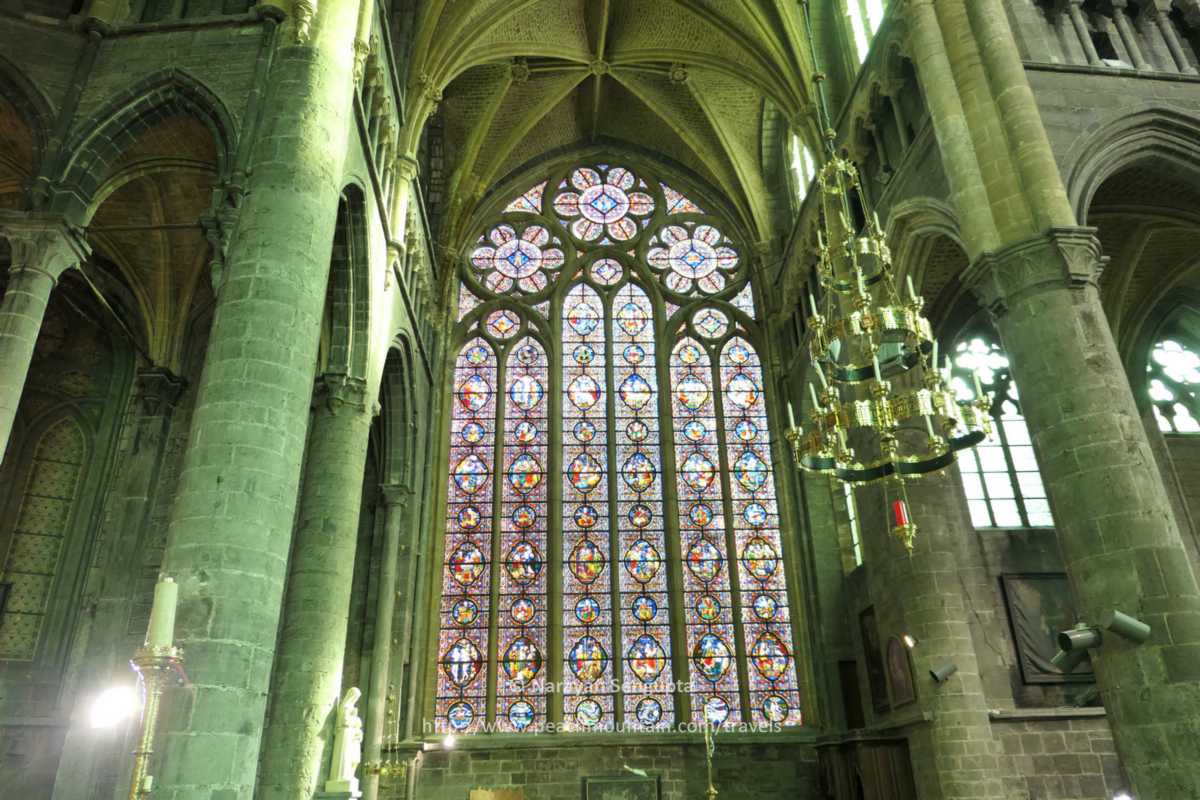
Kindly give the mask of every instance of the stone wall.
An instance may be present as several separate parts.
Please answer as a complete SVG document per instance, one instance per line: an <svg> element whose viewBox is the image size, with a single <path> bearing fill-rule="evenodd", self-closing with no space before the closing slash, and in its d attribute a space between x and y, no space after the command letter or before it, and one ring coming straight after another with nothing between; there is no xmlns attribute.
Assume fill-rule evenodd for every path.
<svg viewBox="0 0 1200 800"><path fill-rule="evenodd" d="M419 760L416 797L422 800L467 800L472 788L525 787L525 800L565 800L583 796L583 781L585 777L628 776L625 765L661 778L661 800L688 800L704 796L706 775L703 743L654 744L514 746L425 753ZM723 742L718 738L714 759L714 782L721 796L743 800L802 800L815 797L816 754L810 746L790 743Z"/></svg>
<svg viewBox="0 0 1200 800"><path fill-rule="evenodd" d="M1073 716L1065 712L1061 717L1040 719L1016 717L994 720L993 727L1003 751L1002 761L1009 775L1007 781L1014 796L1051 800L1106 800L1127 787L1116 753L1110 728L1104 716Z"/></svg>

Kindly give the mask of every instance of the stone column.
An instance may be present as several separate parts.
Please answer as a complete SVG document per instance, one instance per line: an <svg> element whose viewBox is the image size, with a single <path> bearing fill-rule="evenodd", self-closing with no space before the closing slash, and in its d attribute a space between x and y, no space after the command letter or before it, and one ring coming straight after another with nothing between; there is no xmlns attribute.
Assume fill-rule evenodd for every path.
<svg viewBox="0 0 1200 800"><path fill-rule="evenodd" d="M349 133L353 91L351 54L358 3L332 0L313 17L311 3L296 3L296 13L281 26L261 108L261 123L252 146L253 171L229 246L178 487L170 520L163 572L176 578L180 588L176 636L185 653L190 690L173 694L157 747L155 793L165 800L245 800L253 795L301 471L335 227Z"/></svg>
<svg viewBox="0 0 1200 800"><path fill-rule="evenodd" d="M1111 0L1112 4L1114 21L1123 43L1133 62L1133 66L1138 70L1147 70L1151 68L1142 54L1140 46L1137 40L1137 34L1130 22L1128 14L1128 0Z"/></svg>
<svg viewBox="0 0 1200 800"><path fill-rule="evenodd" d="M1021 397L1055 518L1060 547L1081 617L1094 625L1115 609L1140 618L1152 627L1151 640L1138 646L1108 632L1093 654L1097 680L1121 759L1137 798L1200 797L1200 772L1194 767L1200 736L1195 720L1200 713L1200 593L1108 325L1096 286L1101 263L1099 243L1090 228L1055 228L1041 236L980 257L962 278L993 312Z"/></svg>
<svg viewBox="0 0 1200 800"><path fill-rule="evenodd" d="M64 271L78 265L91 251L79 234L56 217L5 211L0 211L0 238L8 240L11 256L5 292L0 302L0 459L5 454L31 361L51 291Z"/></svg>
<svg viewBox="0 0 1200 800"><path fill-rule="evenodd" d="M393 631L397 596L397 576L401 554L404 522L411 491L407 486L388 485L379 487L385 511L384 524L384 538L379 569L379 582L374 624L374 641L371 655L370 684L366 694L366 711L363 764L377 764L381 761L382 745L388 731L388 695L391 688L391 657L396 645ZM380 777L378 772L363 770L362 787L364 800L374 800L378 797ZM406 556L410 559L414 556L409 551Z"/></svg>
<svg viewBox="0 0 1200 800"><path fill-rule="evenodd" d="M364 380L327 374L318 379L313 396L313 416L307 451L305 473L270 696L268 722L264 732L257 798L261 800L306 800L322 788L327 774L335 710L344 689L341 685L368 439L377 404L367 398Z"/></svg>
<svg viewBox="0 0 1200 800"><path fill-rule="evenodd" d="M1173 0L1147 0L1142 6L1142 12L1157 28L1165 43L1174 63L1179 72L1186 74L1196 74L1197 70L1192 66L1187 59L1172 23L1168 16L1171 9Z"/></svg>
<svg viewBox="0 0 1200 800"><path fill-rule="evenodd" d="M1095 66L1101 65L1101 60L1090 36L1090 32L1082 12L1082 6L1085 0L1061 0L1060 10L1065 11L1075 31L1078 40L1084 51L1088 64Z"/></svg>
<svg viewBox="0 0 1200 800"><path fill-rule="evenodd" d="M969 247L984 250L997 246L999 240L985 185L951 67L932 0L908 0L906 9L910 44L920 83L926 99L954 206L958 209L963 236Z"/></svg>
<svg viewBox="0 0 1200 800"><path fill-rule="evenodd" d="M876 720L876 726L904 726L909 742L918 796L943 800L1007 799L998 741L993 735L980 665L971 630L973 604L967 586L980 584L983 567L959 472L955 467L906 483L909 512L918 529L910 555L891 531L894 524L890 503L884 503L883 486L857 489L868 586L879 629L880 658L885 660L888 637L909 634L917 641L909 653L917 702ZM937 684L929 673L951 663L958 669L945 683ZM917 437L924 441L923 425L900 429L900 438ZM888 486L887 500L898 499L896 488ZM859 600L855 611L867 603Z"/></svg>

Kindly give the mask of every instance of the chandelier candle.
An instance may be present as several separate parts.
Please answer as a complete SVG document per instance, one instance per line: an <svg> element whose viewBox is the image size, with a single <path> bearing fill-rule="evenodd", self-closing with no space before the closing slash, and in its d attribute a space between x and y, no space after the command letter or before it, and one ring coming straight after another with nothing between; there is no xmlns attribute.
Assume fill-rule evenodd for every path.
<svg viewBox="0 0 1200 800"><path fill-rule="evenodd" d="M156 584L145 646L152 648L168 648L172 646L178 594L178 586L171 577L164 577Z"/></svg>

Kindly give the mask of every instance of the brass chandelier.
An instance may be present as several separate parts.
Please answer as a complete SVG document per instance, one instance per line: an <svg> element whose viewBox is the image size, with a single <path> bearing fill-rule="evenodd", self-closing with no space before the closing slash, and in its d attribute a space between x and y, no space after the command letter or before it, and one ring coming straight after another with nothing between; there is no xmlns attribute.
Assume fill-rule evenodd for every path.
<svg viewBox="0 0 1200 800"><path fill-rule="evenodd" d="M812 292L808 293L807 348L811 405L807 428L798 427L790 404L788 438L797 466L805 471L827 475L854 486L882 483L894 519L893 532L911 553L917 528L908 511L906 482L940 471L954 463L957 451L977 445L991 432L990 399L983 394L976 375L973 401L960 402L951 388L950 357L946 358L944 372L938 369L938 346L928 319L922 314L924 303L908 277L904 299L896 287L893 260L877 215L872 211L856 166L836 151L821 83L825 77L816 70L819 121L825 136L825 162L815 178L821 204L817 245L820 304ZM808 2L803 3L807 22Z"/></svg>

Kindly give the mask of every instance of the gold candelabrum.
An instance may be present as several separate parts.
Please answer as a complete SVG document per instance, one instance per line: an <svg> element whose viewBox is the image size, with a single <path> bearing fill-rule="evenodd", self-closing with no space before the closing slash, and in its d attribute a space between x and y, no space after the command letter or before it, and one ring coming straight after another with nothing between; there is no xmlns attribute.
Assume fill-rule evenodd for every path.
<svg viewBox="0 0 1200 800"><path fill-rule="evenodd" d="M715 733L714 726L706 720L704 727L704 741L707 775L706 800L716 800L718 793L713 781L713 756L715 752Z"/></svg>
<svg viewBox="0 0 1200 800"><path fill-rule="evenodd" d="M153 788L153 779L149 772L150 759L153 754L161 699L165 691L173 682L182 683L186 678L183 668L182 650L174 646L156 646L147 644L138 650L130 662L138 676L142 692L143 705L137 746L133 752L133 768L128 800L140 800L150 795Z"/></svg>
<svg viewBox="0 0 1200 800"><path fill-rule="evenodd" d="M399 733L396 722L396 715L397 697L393 686L389 686L385 701L386 732L381 749L383 754L380 760L364 763L362 767L365 773L378 775L381 782L404 780L407 776L408 764L405 760L396 759L396 748L400 740Z"/></svg>
<svg viewBox="0 0 1200 800"><path fill-rule="evenodd" d="M133 767L128 800L139 800L148 796L153 790L153 779L149 772L150 759L153 753L162 696L172 682L186 683L181 649L174 645L174 626L178 595L178 586L171 577L161 577L156 584L146 638L142 647L137 650L130 662L138 677L143 699L138 742L133 754Z"/></svg>
<svg viewBox="0 0 1200 800"><path fill-rule="evenodd" d="M787 436L797 466L805 471L828 475L853 486L883 483L894 521L892 531L910 553L918 530L909 513L906 482L942 470L954 462L958 450L976 445L990 433L990 403L976 382L974 400L960 403L950 386L950 359L943 372L938 365L938 344L923 310L924 301L907 278L907 297L902 297L896 286L891 254L877 216L871 212L855 165L832 151L833 130L826 130L828 159L817 175L823 221L817 235L819 302L811 290L808 294L807 344L811 406L806 430L797 424L790 404Z"/></svg>

